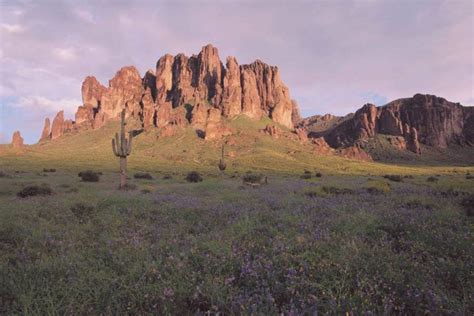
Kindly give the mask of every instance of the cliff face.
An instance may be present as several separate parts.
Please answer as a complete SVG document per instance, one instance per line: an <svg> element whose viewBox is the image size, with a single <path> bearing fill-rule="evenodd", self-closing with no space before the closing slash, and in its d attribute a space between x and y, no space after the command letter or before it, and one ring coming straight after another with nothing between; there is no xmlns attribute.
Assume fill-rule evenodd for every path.
<svg viewBox="0 0 474 316"><path fill-rule="evenodd" d="M249 65L239 65L235 57L227 57L226 66L221 62L217 48L207 44L199 54L188 57L182 54L174 56L167 54L158 60L155 71L148 71L142 79L136 68L132 66L124 67L118 71L107 87L100 84L94 76L87 76L82 85L82 98L83 104L79 106L75 115L75 122L66 120L60 111L49 128L49 120L46 121L40 141L55 139L70 130L90 127L96 129L102 127L106 121L117 117L124 107L128 115L141 122L143 129L155 127L163 128L173 125L169 130L191 123L190 116L194 106L201 104L201 112L206 111L206 119L212 111L213 120L217 120L216 113L220 113L219 119L223 117L230 118L240 114L257 119L265 116L291 129L299 118L299 111L296 103L291 101L288 88L281 81L278 68L266 64L259 60Z"/></svg>
<svg viewBox="0 0 474 316"><path fill-rule="evenodd" d="M374 105L367 104L357 111L352 118L343 122L325 135L326 141L332 146L337 148L352 145L356 142L366 140L376 134L383 134L405 138L406 148L416 153L420 153L420 143L437 148L445 148L452 144L465 145L474 145L474 112L473 108L463 106L458 103L452 103L442 98L431 95L417 94L411 98L398 99L378 108Z"/></svg>

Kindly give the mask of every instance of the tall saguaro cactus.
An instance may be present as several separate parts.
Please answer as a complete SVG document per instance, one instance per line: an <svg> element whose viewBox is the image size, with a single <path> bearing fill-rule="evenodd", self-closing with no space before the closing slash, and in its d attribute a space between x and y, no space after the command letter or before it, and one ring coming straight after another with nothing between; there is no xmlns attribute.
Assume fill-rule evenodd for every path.
<svg viewBox="0 0 474 316"><path fill-rule="evenodd" d="M112 139L112 145L113 151L116 156L120 158L120 189L124 189L126 187L127 171L127 156L129 156L131 152L132 146L132 136L130 132L127 140L125 133L125 124L126 126L125 117L125 108L121 113L121 119L120 138L118 133L116 133L115 138L116 139Z"/></svg>

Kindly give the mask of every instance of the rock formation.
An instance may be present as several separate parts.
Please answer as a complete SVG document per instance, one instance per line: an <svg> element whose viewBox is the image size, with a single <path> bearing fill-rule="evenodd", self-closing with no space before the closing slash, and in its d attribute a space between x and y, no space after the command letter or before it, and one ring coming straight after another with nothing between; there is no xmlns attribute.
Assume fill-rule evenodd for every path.
<svg viewBox="0 0 474 316"><path fill-rule="evenodd" d="M65 119L62 111L57 114L52 123L46 120L40 141L59 138L65 133L90 128L97 129L117 118L122 109L126 109L126 116L142 129L158 128L160 137L173 135L179 130L191 125L197 133L207 140L219 139L232 131L225 126L227 121L238 115L244 115L253 119L270 118L273 122L262 131L276 138L291 135L293 139L307 144L309 136L315 148L327 151L326 145L339 150L342 155L367 159L361 152L367 142L378 134L391 135L389 139L394 147L420 154L422 150L422 145L445 148L452 144L474 145L474 109L431 95L418 94L413 97L395 100L382 107L367 104L353 114L342 117L334 116L329 114L302 119L296 101L291 100L288 88L282 82L278 68L257 60L251 64L239 65L235 57L227 57L225 65L221 62L217 48L207 44L198 55L187 56L180 54L174 56L167 54L158 59L155 70L148 70L142 78L135 66L122 67L109 82L108 87L102 86L93 75L86 77L82 85L82 102L75 114L75 121ZM294 134L288 134L285 128L293 130ZM320 137L324 137L324 145Z"/></svg>
<svg viewBox="0 0 474 316"><path fill-rule="evenodd" d="M42 142L46 141L50 136L50 122L49 118L46 118L44 122L44 125L42 133L39 141Z"/></svg>
<svg viewBox="0 0 474 316"><path fill-rule="evenodd" d="M372 157L368 153L358 146L356 145L355 145L339 149L338 154L343 157L350 159L353 159L367 161L373 161Z"/></svg>
<svg viewBox="0 0 474 316"><path fill-rule="evenodd" d="M64 123L64 111L59 111L53 121L51 129L51 136L50 136L53 140L63 135L64 131L65 124Z"/></svg>
<svg viewBox="0 0 474 316"><path fill-rule="evenodd" d="M276 139L280 138L282 135L282 130L278 127L273 124L267 124L265 128L261 130L261 132L272 137Z"/></svg>
<svg viewBox="0 0 474 316"><path fill-rule="evenodd" d="M212 140L219 139L226 136L230 135L232 132L230 129L222 124L221 113L219 109L215 108L209 109L205 131L205 140Z"/></svg>
<svg viewBox="0 0 474 316"><path fill-rule="evenodd" d="M352 118L344 121L326 133L324 137L331 146L337 148L350 146L361 141L365 141L377 134L382 134L401 137L405 139L407 149L418 154L422 153L420 144L440 148L445 148L452 144L469 145L474 144L473 119L474 110L468 107L464 107L458 103L453 103L433 95L417 94L411 98L398 99L378 108L371 104L367 104L357 111ZM400 142L395 146L403 146Z"/></svg>
<svg viewBox="0 0 474 316"><path fill-rule="evenodd" d="M259 60L249 65L239 65L235 57L228 57L225 67L221 61L216 47L209 45L203 47L199 54L188 57L183 54L174 56L167 54L158 60L155 71L149 69L142 79L136 67L130 66L121 68L109 82L108 87L103 87L94 76L87 76L82 85L82 98L83 104L78 107L74 122L65 122L63 114L59 113L53 122L49 135L40 139L57 138L69 130L91 127L95 129L100 128L109 120L117 118L122 109L126 109L127 115L140 123L144 129L156 127L163 128L170 124L175 125L171 130L182 127L193 120L193 125L208 126L207 121L202 114L215 108L222 117L229 118L242 114L255 119L259 119L265 116L282 125L291 128L300 120L299 110L296 102L291 101L288 88L281 81L278 68L266 64Z"/></svg>
<svg viewBox="0 0 474 316"><path fill-rule="evenodd" d="M239 66L236 59L233 57L228 57L226 64L226 70L223 81L223 92L222 101L223 115L230 118L241 113L242 109L242 96L241 75Z"/></svg>
<svg viewBox="0 0 474 316"><path fill-rule="evenodd" d="M24 140L21 135L19 131L15 131L12 136L12 142L11 144L13 148L18 149L22 148L24 145Z"/></svg>

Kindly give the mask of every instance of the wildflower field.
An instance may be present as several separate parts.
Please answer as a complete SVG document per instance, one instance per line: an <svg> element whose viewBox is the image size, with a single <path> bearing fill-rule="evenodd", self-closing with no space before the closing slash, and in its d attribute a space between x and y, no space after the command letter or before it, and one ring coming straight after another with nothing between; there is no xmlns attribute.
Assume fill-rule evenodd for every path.
<svg viewBox="0 0 474 316"><path fill-rule="evenodd" d="M103 171L98 182L84 182L72 171L58 169L53 171L3 171L0 184L0 314L173 314L180 315L212 313L231 314L358 314L368 313L381 314L470 314L474 313L473 296L473 208L474 180L463 171L431 175L437 181L427 181L428 175L394 177L322 174L310 176L268 174L268 184L249 186L242 183L243 174L233 173L222 175L202 174L203 181L195 183L185 181L186 174L175 173L130 177L128 192L117 191L117 172ZM35 196L18 196L18 191L37 184L42 190L25 190Z"/></svg>

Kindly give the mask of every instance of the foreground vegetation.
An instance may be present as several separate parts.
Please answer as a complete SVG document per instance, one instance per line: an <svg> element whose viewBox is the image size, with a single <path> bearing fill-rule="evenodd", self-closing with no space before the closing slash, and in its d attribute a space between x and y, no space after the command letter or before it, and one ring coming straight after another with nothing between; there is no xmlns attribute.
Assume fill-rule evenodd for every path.
<svg viewBox="0 0 474 316"><path fill-rule="evenodd" d="M445 168L439 175L422 172L402 175L329 175L321 169L313 170L295 169L294 175L267 173L268 184L243 172L237 174L232 171L223 176L201 172L202 181L188 182L186 173L156 172L150 168L131 170L128 191L117 191L119 173L96 168L80 175L94 173L99 181L89 182L78 177L78 171L50 164L34 170L6 167L0 177L0 314L135 314L152 313L185 315L208 311L229 314L289 314L338 313L474 314L473 245L472 198L474 191L473 169ZM243 177L249 181L255 178L259 186L243 185Z"/></svg>

